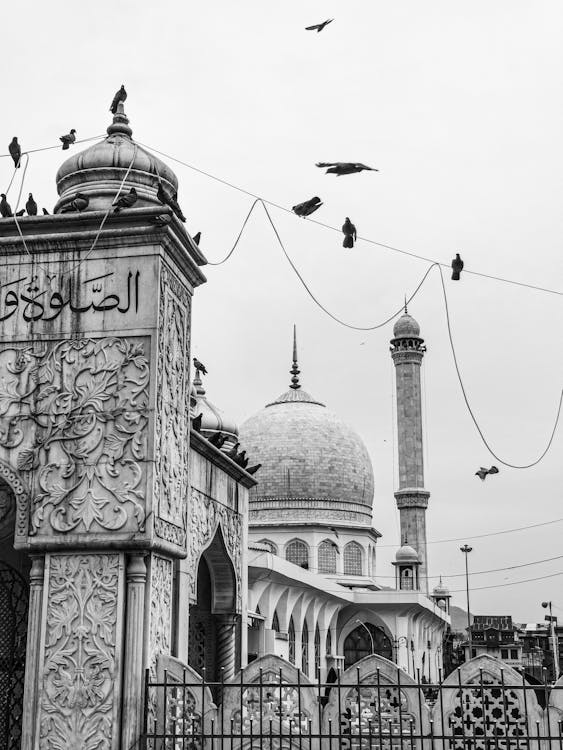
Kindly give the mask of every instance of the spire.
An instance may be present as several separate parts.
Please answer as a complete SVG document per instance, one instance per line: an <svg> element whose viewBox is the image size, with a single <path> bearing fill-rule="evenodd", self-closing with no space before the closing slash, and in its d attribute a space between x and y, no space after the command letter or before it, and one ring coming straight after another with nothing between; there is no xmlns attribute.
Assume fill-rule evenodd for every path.
<svg viewBox="0 0 563 750"><path fill-rule="evenodd" d="M123 100L117 103L117 110L113 117L113 123L106 129L109 136L117 134L124 135L130 137L132 136L132 130L129 126L129 120L125 114Z"/></svg>
<svg viewBox="0 0 563 750"><path fill-rule="evenodd" d="M407 297L405 293L404 300L404 314L408 314L407 305Z"/></svg>
<svg viewBox="0 0 563 750"><path fill-rule="evenodd" d="M297 356L296 328L296 326L294 323L293 342L293 365L290 371L291 375L292 375L290 387L292 389L297 390L301 388L299 381L298 375L300 374L300 370L298 369Z"/></svg>

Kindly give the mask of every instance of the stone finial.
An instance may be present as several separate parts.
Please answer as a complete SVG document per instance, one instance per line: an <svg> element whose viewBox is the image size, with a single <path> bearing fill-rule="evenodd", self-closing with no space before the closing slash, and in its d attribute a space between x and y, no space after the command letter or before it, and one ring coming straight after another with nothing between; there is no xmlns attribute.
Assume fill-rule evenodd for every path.
<svg viewBox="0 0 563 750"><path fill-rule="evenodd" d="M124 109L124 104L121 100L117 105L117 110L113 117L113 123L106 129L109 136L118 134L127 136L130 138L132 135L132 130L129 126L129 120L125 114Z"/></svg>
<svg viewBox="0 0 563 750"><path fill-rule="evenodd" d="M293 364L290 372L292 376L291 381L290 388L296 390L300 389L299 378L300 370L298 369L297 354L296 331L296 326L294 323L293 344Z"/></svg>

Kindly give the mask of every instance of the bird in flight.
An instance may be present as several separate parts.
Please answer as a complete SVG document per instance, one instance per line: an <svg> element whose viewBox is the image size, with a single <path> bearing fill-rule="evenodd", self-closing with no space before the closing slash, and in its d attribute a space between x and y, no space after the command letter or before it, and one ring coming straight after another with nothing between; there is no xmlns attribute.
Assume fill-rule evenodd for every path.
<svg viewBox="0 0 563 750"><path fill-rule="evenodd" d="M342 162L330 163L320 162L315 165L320 168L328 167L326 174L335 174L338 176L356 173L366 170L367 171L379 171L379 170L360 163Z"/></svg>
<svg viewBox="0 0 563 750"><path fill-rule="evenodd" d="M487 469L482 467L475 473L483 482L488 474L495 474L499 473L499 469L494 465Z"/></svg>
<svg viewBox="0 0 563 750"><path fill-rule="evenodd" d="M323 205L319 197L315 196L307 201L305 201L292 207L293 212L298 216L303 217L307 216L311 214Z"/></svg>
<svg viewBox="0 0 563 750"><path fill-rule="evenodd" d="M342 231L344 235L343 248L353 248L355 240L357 239L357 235L356 228L347 216L345 222L342 227Z"/></svg>
<svg viewBox="0 0 563 750"><path fill-rule="evenodd" d="M75 143L76 139L76 129L71 129L69 133L60 137L60 141L63 143L62 150L68 150L70 146Z"/></svg>
<svg viewBox="0 0 563 750"><path fill-rule="evenodd" d="M464 263L461 258L459 253L456 253L456 257L452 260L451 264L452 270L452 277L451 275L452 280L460 280L460 275L464 267Z"/></svg>
<svg viewBox="0 0 563 750"><path fill-rule="evenodd" d="M317 33L321 32L327 25L331 23L334 19L328 19L324 21L324 22L307 27L305 27L305 30L310 30L317 31Z"/></svg>

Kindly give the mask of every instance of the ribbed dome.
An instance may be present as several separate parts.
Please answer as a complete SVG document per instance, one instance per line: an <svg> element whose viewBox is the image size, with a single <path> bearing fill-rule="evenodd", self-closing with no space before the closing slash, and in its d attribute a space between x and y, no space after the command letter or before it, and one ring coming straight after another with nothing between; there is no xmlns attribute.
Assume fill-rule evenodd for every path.
<svg viewBox="0 0 563 750"><path fill-rule="evenodd" d="M417 553L415 549L411 546L405 543L398 549L395 557L395 561L400 564L415 563L419 563L419 558Z"/></svg>
<svg viewBox="0 0 563 750"><path fill-rule="evenodd" d="M108 135L105 139L78 153L74 154L61 165L56 176L57 190L60 197L55 208L55 213L79 192L88 197L90 201L87 210L106 210L113 201L127 170L133 161L129 174L123 188L123 192L128 192L134 186L139 196L135 207L162 205L156 196L159 178L166 190L172 194L178 191L178 181L176 175L165 163L132 140L132 131L123 110L123 103L120 102L112 124L107 128Z"/></svg>
<svg viewBox="0 0 563 750"><path fill-rule="evenodd" d="M239 432L238 425L231 419L225 416L223 412L214 405L207 397L198 370L193 382L193 389L192 394L194 395L196 402L193 408L194 416L202 415L200 432L208 439L214 434L219 432L224 435L228 435L228 438L223 445L223 451L229 450L237 441Z"/></svg>
<svg viewBox="0 0 563 750"><path fill-rule="evenodd" d="M395 338L410 337L419 337L420 333L420 327L416 320L412 316L405 312L395 323L393 329L393 334Z"/></svg>

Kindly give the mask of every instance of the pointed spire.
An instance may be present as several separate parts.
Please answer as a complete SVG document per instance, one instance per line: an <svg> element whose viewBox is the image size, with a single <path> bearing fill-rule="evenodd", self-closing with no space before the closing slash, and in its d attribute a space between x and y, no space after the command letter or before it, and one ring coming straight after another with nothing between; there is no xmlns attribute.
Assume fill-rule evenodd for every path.
<svg viewBox="0 0 563 750"><path fill-rule="evenodd" d="M405 293L404 300L404 314L408 314L407 305L407 297Z"/></svg>
<svg viewBox="0 0 563 750"><path fill-rule="evenodd" d="M296 325L294 323L293 342L293 365L290 371L291 375L292 375L290 387L292 389L297 390L301 388L299 381L298 375L300 374L300 370L298 369L297 354L296 329Z"/></svg>

